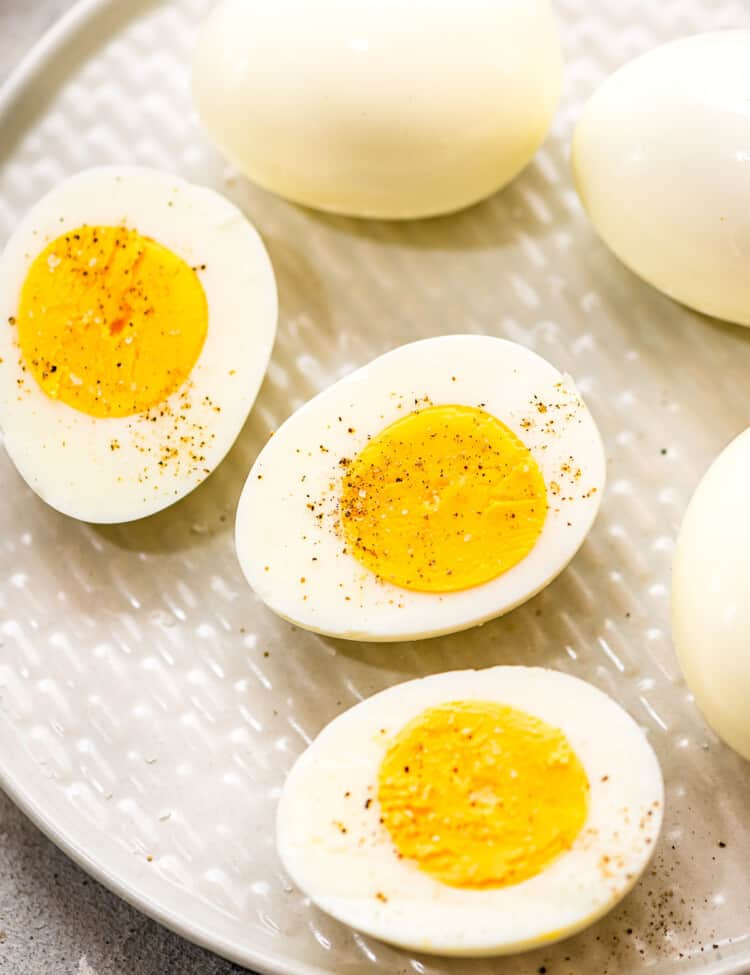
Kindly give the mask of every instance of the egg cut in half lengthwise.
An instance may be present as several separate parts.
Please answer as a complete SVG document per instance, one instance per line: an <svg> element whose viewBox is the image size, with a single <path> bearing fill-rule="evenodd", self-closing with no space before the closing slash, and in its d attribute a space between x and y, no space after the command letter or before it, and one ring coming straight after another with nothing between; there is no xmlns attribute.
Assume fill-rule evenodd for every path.
<svg viewBox="0 0 750 975"><path fill-rule="evenodd" d="M247 418L268 364L276 329L277 299L272 267L259 236L240 211L217 193L156 170L133 167L101 167L79 173L54 189L30 210L8 243L0 264L0 421L6 449L22 477L43 500L66 515L97 523L123 522L149 515L171 504L199 485L223 459Z"/></svg>
<svg viewBox="0 0 750 975"><path fill-rule="evenodd" d="M605 457L598 431L572 380L528 349L496 337L457 335L423 340L392 350L325 390L290 417L264 447L249 475L238 507L236 547L244 574L257 593L278 615L314 631L347 639L408 640L461 630L505 613L542 589L566 566L585 539L599 507L605 479Z"/></svg>
<svg viewBox="0 0 750 975"><path fill-rule="evenodd" d="M617 703L593 686L566 674L540 668L502 666L438 674L396 685L360 703L334 719L297 760L286 781L278 808L277 843L281 860L296 885L322 909L353 928L406 949L458 956L505 954L550 944L593 923L629 892L651 858L661 826L664 797L660 767L643 731Z"/></svg>

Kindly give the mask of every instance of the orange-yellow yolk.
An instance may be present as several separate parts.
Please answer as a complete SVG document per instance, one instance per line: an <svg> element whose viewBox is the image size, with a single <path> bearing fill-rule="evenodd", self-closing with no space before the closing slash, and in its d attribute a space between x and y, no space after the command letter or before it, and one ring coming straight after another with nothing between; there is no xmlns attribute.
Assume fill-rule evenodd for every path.
<svg viewBox="0 0 750 975"><path fill-rule="evenodd" d="M505 424L482 409L457 405L432 406L401 418L372 439L350 464L344 477L341 501L342 525L349 552L382 579L407 589L428 592L451 592L486 583L520 562L533 548L542 530L547 512L546 490L542 474L531 452Z"/></svg>
<svg viewBox="0 0 750 975"><path fill-rule="evenodd" d="M538 874L574 842L587 817L589 784L585 771L563 732L528 713L497 703L477 700L448 703L426 710L404 727L391 743L379 769L378 794L382 818L398 854L414 861L418 867L439 881L455 887L481 889L512 885Z"/></svg>
<svg viewBox="0 0 750 975"><path fill-rule="evenodd" d="M195 271L169 249L129 228L108 226L83 226L50 242L31 264L22 289L17 318L19 343L27 366L47 395L93 417L121 417L143 412L163 402L184 383L199 357L208 329L208 307L203 287Z"/></svg>

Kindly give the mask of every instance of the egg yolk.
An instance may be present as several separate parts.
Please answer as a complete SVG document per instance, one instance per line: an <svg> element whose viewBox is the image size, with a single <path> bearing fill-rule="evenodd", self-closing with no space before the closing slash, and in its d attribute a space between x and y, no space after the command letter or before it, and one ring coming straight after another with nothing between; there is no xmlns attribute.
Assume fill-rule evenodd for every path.
<svg viewBox="0 0 750 975"><path fill-rule="evenodd" d="M431 406L401 418L371 439L347 468L343 483L340 509L347 550L382 579L406 589L428 592L452 592L488 582L520 562L532 549L541 533L548 510L544 480L532 453L506 425L482 409L458 405Z"/></svg>
<svg viewBox="0 0 750 975"><path fill-rule="evenodd" d="M203 287L194 269L166 247L132 229L110 226L85 226L62 235L47 245L31 264L21 292L17 319L19 344L27 366L46 395L93 417L121 417L143 412L163 402L184 383L195 364L203 346L208 326L208 307Z"/></svg>
<svg viewBox="0 0 750 975"><path fill-rule="evenodd" d="M463 888L494 888L514 884L536 875L573 844L587 817L589 784L586 773L563 732L526 712L494 702L475 700L449 703L425 710L396 735L379 768L378 797L383 822L399 855L414 861L420 869L447 885Z"/></svg>

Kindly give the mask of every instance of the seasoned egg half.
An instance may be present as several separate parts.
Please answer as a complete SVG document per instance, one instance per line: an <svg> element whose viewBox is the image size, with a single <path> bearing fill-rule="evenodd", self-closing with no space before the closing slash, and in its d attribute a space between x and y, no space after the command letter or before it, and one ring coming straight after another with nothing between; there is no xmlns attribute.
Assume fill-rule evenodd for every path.
<svg viewBox="0 0 750 975"><path fill-rule="evenodd" d="M528 349L493 336L459 335L422 340L390 351L324 391L288 419L266 445L249 474L238 508L235 543L242 568L254 590L277 613L305 628L349 639L391 640L413 639L459 630L501 615L539 591L565 567L582 543L598 510L605 478L605 459L597 427L570 379Z"/></svg>
<svg viewBox="0 0 750 975"><path fill-rule="evenodd" d="M575 677L540 668L501 666L485 670L445 673L403 683L363 701L331 722L296 762L285 783L278 811L276 845L289 876L319 907L355 929L410 950L468 956L510 953L559 940L590 924L615 905L635 883L652 854L662 821L663 787L658 762L642 731L621 707L600 691Z"/></svg>
<svg viewBox="0 0 750 975"><path fill-rule="evenodd" d="M101 167L79 173L55 188L29 211L11 238L0 261L0 423L7 452L30 487L54 508L77 518L100 523L129 521L162 509L195 488L217 466L239 433L265 373L275 334L277 302L273 271L259 236L240 211L217 193L155 170L133 167Z"/></svg>

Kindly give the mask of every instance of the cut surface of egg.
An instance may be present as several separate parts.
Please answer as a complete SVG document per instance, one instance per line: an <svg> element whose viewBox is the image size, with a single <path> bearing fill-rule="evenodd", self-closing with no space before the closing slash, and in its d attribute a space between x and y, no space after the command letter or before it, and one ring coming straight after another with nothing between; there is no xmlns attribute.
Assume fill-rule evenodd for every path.
<svg viewBox="0 0 750 975"><path fill-rule="evenodd" d="M687 683L708 723L733 748L750 762L750 570L747 563L750 546L750 514L747 502L747 487L750 476L750 430L746 430L725 448L703 477L690 502L681 527L674 556L672 590L672 629L674 642Z"/></svg>
<svg viewBox="0 0 750 975"><path fill-rule="evenodd" d="M639 276L674 299L701 312L744 325L750 325L750 206L747 201L750 154L748 147L748 106L750 102L750 30L727 30L692 36L665 44L628 63L604 82L586 105L574 134L571 162L579 194L597 232L616 255Z"/></svg>
<svg viewBox="0 0 750 975"><path fill-rule="evenodd" d="M528 949L567 937L601 917L632 888L651 856L662 822L663 786L658 762L643 732L619 705L594 687L574 677L541 668L504 666L439 674L397 685L353 707L330 723L299 758L287 778L278 809L276 846L290 878L322 909L357 930L411 950L463 956L501 954Z"/></svg>
<svg viewBox="0 0 750 975"><path fill-rule="evenodd" d="M201 31L194 59L192 87L196 108L209 134L238 168L260 185L286 198L312 207L364 217L407 218L447 212L473 203L505 185L527 164L547 133L559 97L561 76L560 43L548 0L412 0L406 4L390 0L318 0L313 6L306 0L223 0L210 15Z"/></svg>
<svg viewBox="0 0 750 975"><path fill-rule="evenodd" d="M224 457L248 415L269 360L276 328L277 304L274 274L260 238L239 210L215 192L147 168L107 166L81 172L56 187L30 210L10 239L0 261L0 424L7 452L30 487L54 508L80 519L100 523L129 521L166 507L200 484Z"/></svg>
<svg viewBox="0 0 750 975"><path fill-rule="evenodd" d="M286 421L266 445L249 474L238 508L235 543L243 571L258 595L278 614L308 629L351 639L392 640L417 638L459 630L502 614L536 593L563 569L582 543L598 510L605 477L605 459L596 426L571 380L533 352L513 343L489 336L459 335L424 340L394 349L325 390Z"/></svg>

